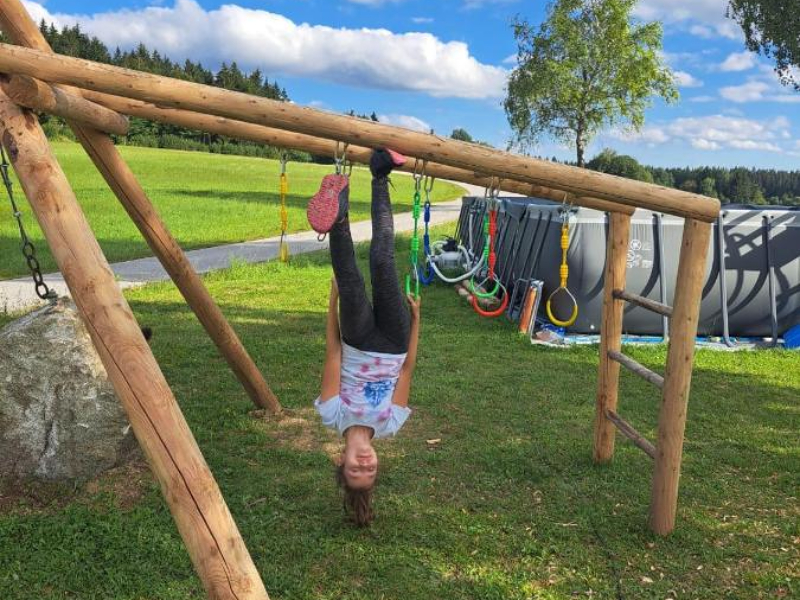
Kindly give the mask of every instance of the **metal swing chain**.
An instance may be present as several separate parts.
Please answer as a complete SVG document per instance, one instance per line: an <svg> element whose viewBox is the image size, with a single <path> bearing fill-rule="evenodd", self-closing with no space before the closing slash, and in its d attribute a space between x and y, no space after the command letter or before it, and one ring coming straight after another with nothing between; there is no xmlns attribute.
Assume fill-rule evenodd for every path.
<svg viewBox="0 0 800 600"><path fill-rule="evenodd" d="M10 202L13 216L17 223L21 240L20 248L35 284L35 292L40 299L55 302L58 296L44 281L39 262L36 256L36 249L27 234L22 221L22 215L15 201L13 193L13 185L9 173L9 165L4 148L0 145L0 171Z"/></svg>

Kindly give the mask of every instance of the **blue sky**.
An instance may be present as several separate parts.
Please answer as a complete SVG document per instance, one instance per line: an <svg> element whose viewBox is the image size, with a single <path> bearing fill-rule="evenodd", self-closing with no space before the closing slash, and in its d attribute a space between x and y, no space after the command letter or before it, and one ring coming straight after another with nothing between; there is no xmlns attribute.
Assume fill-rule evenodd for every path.
<svg viewBox="0 0 800 600"><path fill-rule="evenodd" d="M475 137L504 148L511 134L502 108L505 81L516 50L509 23L518 14L537 24L544 17L544 0L175 0L23 0L34 16L64 24L77 23L110 46L130 47L141 41L174 59L194 58L215 69L222 61L234 61L247 70L257 67L286 87L294 102L335 111L376 112L385 122L449 134L455 127L464 127ZM648 112L645 128L637 135L622 131L606 131L590 146L589 157L605 146L633 155L643 162L662 166L735 165L797 169L800 164L800 93L781 86L766 60L746 52L737 25L723 17L727 0L640 0L636 10L638 18L664 21L664 55L674 72L682 95L679 104L667 106L657 101ZM533 153L572 159L575 152L545 139Z"/></svg>

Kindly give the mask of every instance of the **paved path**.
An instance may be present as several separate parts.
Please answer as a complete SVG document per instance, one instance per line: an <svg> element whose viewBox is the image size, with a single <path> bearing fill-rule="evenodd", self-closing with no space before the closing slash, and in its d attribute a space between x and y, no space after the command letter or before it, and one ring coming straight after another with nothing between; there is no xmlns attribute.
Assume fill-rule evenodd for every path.
<svg viewBox="0 0 800 600"><path fill-rule="evenodd" d="M186 255L198 273L228 268L233 260L251 263L265 262L277 258L280 237L271 238L190 251ZM169 280L168 276L157 259L152 257L111 264L112 269L122 289L138 286L150 282ZM32 280L28 277L0 281L0 312L18 312L42 303L35 294ZM300 254L328 248L328 242L319 243L315 232L309 231L287 235L291 254ZM461 199L451 202L434 204L431 216L431 226L457 220L460 211ZM371 240L371 224L369 220L350 224L354 241L361 242ZM61 273L45 274L45 282L61 295L70 295ZM404 232L413 230L413 219L411 213L395 214L395 231ZM466 184L458 183L471 195L483 196L483 188Z"/></svg>

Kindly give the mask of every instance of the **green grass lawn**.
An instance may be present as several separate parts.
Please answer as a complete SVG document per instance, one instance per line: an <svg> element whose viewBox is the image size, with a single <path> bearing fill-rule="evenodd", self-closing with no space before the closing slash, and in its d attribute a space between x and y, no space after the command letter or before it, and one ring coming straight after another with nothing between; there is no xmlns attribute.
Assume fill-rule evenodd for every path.
<svg viewBox="0 0 800 600"><path fill-rule="evenodd" d="M593 598L643 600L788 598L799 593L800 353L780 351L730 353L699 350L692 385L677 531L665 540L651 534L646 526L652 460L620 437L613 465L593 466L591 454L597 348L550 350L529 346L505 320L481 320L448 288L437 286L424 292L422 342L412 401L415 413L397 439L379 442L382 470L377 499L378 520L370 530L356 530L344 521L332 478L331 457L339 446L335 436L322 429L309 406L318 389L330 268L324 253L280 263L238 267L206 277L207 284L289 411L278 421L253 418L249 401L171 284L154 285L127 293L139 320L155 328L154 351L211 466L273 599L507 600ZM0 597L4 599L188 600L204 596L159 490L146 470L135 465L73 489L29 490L0 498ZM619 413L653 439L659 399L650 385L625 375ZM663 368L664 347L631 348L628 353L650 368Z"/></svg>
<svg viewBox="0 0 800 600"><path fill-rule="evenodd" d="M185 250L269 237L280 234L278 179L279 163L273 160L135 147L119 147L121 151L170 230ZM151 255L145 242L80 145L66 142L53 143L54 150L109 261L114 262ZM290 162L288 169L290 191L288 199L289 227L292 232L310 229L305 214L306 201L317 191L322 177L332 171L332 167ZM19 251L19 237L8 200L2 197L0 204L0 280L27 274L24 260ZM370 176L368 170L356 167L353 172L351 194L351 219L358 220L369 218L370 194ZM56 267L34 217L15 178L15 190L27 229L38 250L43 271L55 271ZM394 178L393 200L397 211L410 211L413 197L413 183L409 177L399 175ZM463 189L453 184L436 182L432 196L433 201L451 200L463 195Z"/></svg>

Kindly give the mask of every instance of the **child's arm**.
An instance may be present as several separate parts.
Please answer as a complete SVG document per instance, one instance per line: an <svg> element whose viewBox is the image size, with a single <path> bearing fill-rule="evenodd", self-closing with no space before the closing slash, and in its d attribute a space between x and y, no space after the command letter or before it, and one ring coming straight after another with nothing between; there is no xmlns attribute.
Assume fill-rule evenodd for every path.
<svg viewBox="0 0 800 600"><path fill-rule="evenodd" d="M340 333L338 315L338 288L334 277L331 282L331 289L327 316L326 333L326 350L323 371L320 397L323 402L337 396L340 390L341 364L342 347Z"/></svg>
<svg viewBox="0 0 800 600"><path fill-rule="evenodd" d="M400 373L392 400L393 403L404 407L408 407L412 379L416 364L420 325L420 298L415 299L413 295L409 295L408 299L411 315L411 323L408 352Z"/></svg>

